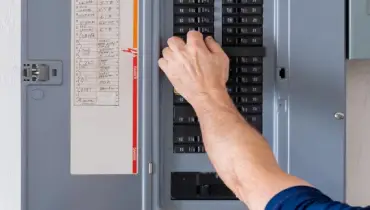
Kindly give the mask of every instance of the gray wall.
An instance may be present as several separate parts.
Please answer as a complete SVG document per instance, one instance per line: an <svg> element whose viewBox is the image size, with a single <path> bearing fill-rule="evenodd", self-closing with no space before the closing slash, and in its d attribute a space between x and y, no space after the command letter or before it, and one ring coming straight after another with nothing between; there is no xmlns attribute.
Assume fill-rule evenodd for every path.
<svg viewBox="0 0 370 210"><path fill-rule="evenodd" d="M370 60L356 61L348 61L347 80L347 202L354 205L362 205L360 206L370 205Z"/></svg>

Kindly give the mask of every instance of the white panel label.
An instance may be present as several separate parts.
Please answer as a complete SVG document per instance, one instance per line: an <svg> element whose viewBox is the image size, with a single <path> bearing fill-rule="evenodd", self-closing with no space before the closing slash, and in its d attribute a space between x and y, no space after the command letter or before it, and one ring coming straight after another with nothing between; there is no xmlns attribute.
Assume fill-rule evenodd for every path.
<svg viewBox="0 0 370 210"><path fill-rule="evenodd" d="M71 79L71 174L137 174L137 169L137 97L138 92L137 85L137 71L138 19L138 0L72 0L72 38Z"/></svg>

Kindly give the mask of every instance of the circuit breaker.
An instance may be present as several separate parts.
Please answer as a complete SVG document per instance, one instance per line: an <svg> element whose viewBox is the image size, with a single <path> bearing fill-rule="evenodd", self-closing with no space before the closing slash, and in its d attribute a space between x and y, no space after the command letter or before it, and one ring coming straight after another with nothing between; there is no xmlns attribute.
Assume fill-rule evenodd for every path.
<svg viewBox="0 0 370 210"><path fill-rule="evenodd" d="M305 179L336 200L344 201L345 177L345 32L345 0L312 1L263 0L137 0L22 0L22 67L20 71L22 88L22 210L163 210L224 209L241 210L246 208L225 185L215 171L206 154L197 116L190 104L176 92L157 64L160 52L166 46L168 38L176 36L186 39L187 31L198 30L205 36L212 36L222 47L230 59L230 75L227 85L227 91L241 114L269 143L282 170Z"/></svg>

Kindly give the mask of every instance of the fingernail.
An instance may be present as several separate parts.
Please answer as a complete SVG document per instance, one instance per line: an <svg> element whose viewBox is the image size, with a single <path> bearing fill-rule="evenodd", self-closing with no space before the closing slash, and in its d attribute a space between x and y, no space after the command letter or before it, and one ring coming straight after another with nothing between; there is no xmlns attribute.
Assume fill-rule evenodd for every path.
<svg viewBox="0 0 370 210"><path fill-rule="evenodd" d="M212 36L208 36L207 38L208 40L212 40L214 38Z"/></svg>

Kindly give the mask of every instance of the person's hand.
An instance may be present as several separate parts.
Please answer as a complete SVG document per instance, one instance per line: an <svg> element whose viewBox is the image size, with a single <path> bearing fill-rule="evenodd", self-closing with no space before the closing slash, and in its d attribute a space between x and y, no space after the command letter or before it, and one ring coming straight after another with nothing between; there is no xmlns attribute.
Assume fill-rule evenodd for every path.
<svg viewBox="0 0 370 210"><path fill-rule="evenodd" d="M191 104L195 103L199 97L206 95L211 95L215 92L226 91L226 83L228 79L229 67L229 59L220 46L212 37L207 37L204 42L202 33L191 31L187 35L187 43L177 37L173 37L168 40L168 47L163 50L163 58L160 58L158 62L160 67L173 85L176 91L186 99Z"/></svg>

